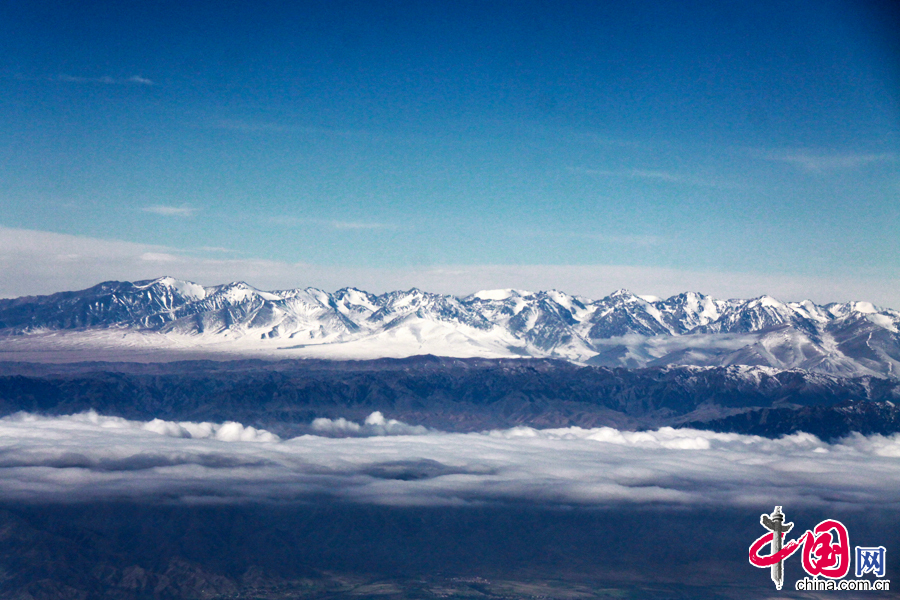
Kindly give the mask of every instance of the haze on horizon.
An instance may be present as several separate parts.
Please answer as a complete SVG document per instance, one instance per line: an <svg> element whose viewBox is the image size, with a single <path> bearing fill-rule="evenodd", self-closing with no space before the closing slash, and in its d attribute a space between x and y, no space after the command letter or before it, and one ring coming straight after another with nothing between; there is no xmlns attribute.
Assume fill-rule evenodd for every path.
<svg viewBox="0 0 900 600"><path fill-rule="evenodd" d="M87 287L105 279L145 279L167 274L210 285L241 279L263 289L355 286L375 292L417 286L430 291L463 294L486 288L559 289L598 298L618 288L662 296L690 289L722 297L750 297L767 293L785 300L843 301L857 299L900 308L900 41L900 10L891 2L648 3L636 6L582 2L260 2L224 7L219 3L47 2L0 6L0 298Z"/></svg>

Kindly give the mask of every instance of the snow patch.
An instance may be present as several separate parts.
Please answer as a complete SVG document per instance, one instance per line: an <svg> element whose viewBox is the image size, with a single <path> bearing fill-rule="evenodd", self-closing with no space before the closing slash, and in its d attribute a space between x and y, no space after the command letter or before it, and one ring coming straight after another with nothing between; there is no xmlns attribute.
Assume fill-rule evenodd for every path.
<svg viewBox="0 0 900 600"><path fill-rule="evenodd" d="M886 315L875 313L877 314L866 314L866 319L876 325L894 333L898 333L898 329L893 319Z"/></svg>
<svg viewBox="0 0 900 600"><path fill-rule="evenodd" d="M850 302L851 310L861 313L868 314L876 313L877 310L872 303L868 302Z"/></svg>

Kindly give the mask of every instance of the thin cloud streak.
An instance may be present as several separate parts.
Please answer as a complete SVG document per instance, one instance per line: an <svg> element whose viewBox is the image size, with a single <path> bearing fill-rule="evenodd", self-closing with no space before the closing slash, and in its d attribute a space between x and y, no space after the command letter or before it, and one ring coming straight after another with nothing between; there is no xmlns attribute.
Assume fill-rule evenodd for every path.
<svg viewBox="0 0 900 600"><path fill-rule="evenodd" d="M358 222L336 221L331 221L330 224L334 229L345 230L364 230L387 229L394 229L395 227L390 225L376 222Z"/></svg>
<svg viewBox="0 0 900 600"><path fill-rule="evenodd" d="M140 255L140 260L153 263L176 263L181 261L181 258L172 254L159 252L146 252Z"/></svg>
<svg viewBox="0 0 900 600"><path fill-rule="evenodd" d="M573 167L569 169L573 173L591 176L651 181L681 185L715 188L733 188L738 186L719 181L659 170L643 169L637 169L613 170Z"/></svg>
<svg viewBox="0 0 900 600"><path fill-rule="evenodd" d="M196 249L201 252L227 254L231 254L240 253L237 251L229 248L217 246L202 246Z"/></svg>
<svg viewBox="0 0 900 600"><path fill-rule="evenodd" d="M138 75L134 75L126 78L116 78L108 76L94 77L86 77L72 76L63 74L55 77L49 78L53 81L68 83L103 84L112 85L125 85L132 84L136 85L153 86L156 84L151 80Z"/></svg>
<svg viewBox="0 0 900 600"><path fill-rule="evenodd" d="M198 210L192 207L182 206L158 205L143 207L141 211L161 216L170 217L187 218L193 216Z"/></svg>
<svg viewBox="0 0 900 600"><path fill-rule="evenodd" d="M664 243L668 240L662 236L643 234L615 234L591 233L568 231L538 230L521 230L516 232L521 235L532 237L540 237L570 239L578 239L589 240L606 244L623 244L646 247L659 245Z"/></svg>
<svg viewBox="0 0 900 600"><path fill-rule="evenodd" d="M338 129L314 126L262 121L256 121L228 118L205 120L198 123L192 123L191 126L207 129L233 132L238 133L303 134L332 136L345 138L347 137L368 135L366 131L360 130Z"/></svg>
<svg viewBox="0 0 900 600"><path fill-rule="evenodd" d="M796 167L806 172L815 173L842 170L852 170L875 164L896 161L899 157L894 153L851 153L835 154L815 153L804 151L792 151L782 152L774 151L761 154L762 158L771 161L785 163Z"/></svg>
<svg viewBox="0 0 900 600"><path fill-rule="evenodd" d="M325 226L337 230L390 230L397 229L396 225L378 222L352 221L333 220L314 218L308 218L288 216L274 216L266 219L267 223L278 225L296 227L296 226L311 225Z"/></svg>

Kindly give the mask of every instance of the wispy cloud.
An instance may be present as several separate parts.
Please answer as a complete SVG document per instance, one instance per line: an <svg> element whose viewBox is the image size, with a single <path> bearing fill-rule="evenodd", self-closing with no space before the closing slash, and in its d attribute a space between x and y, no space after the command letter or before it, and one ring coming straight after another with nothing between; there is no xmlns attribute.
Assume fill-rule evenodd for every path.
<svg viewBox="0 0 900 600"><path fill-rule="evenodd" d="M558 231L546 229L529 229L516 231L520 234L529 237L561 238L589 240L605 244L619 244L639 246L654 246L667 242L666 237L649 234L627 234L592 232Z"/></svg>
<svg viewBox="0 0 900 600"><path fill-rule="evenodd" d="M598 233L596 234L586 233L580 234L572 234L573 237L578 237L604 243L613 244L624 244L640 246L652 246L659 245L667 241L665 237L656 235L642 234L606 234Z"/></svg>
<svg viewBox="0 0 900 600"><path fill-rule="evenodd" d="M233 119L217 119L206 124L207 128L241 132L255 133L260 132L287 132L295 130L290 126L276 123L266 122L255 122Z"/></svg>
<svg viewBox="0 0 900 600"><path fill-rule="evenodd" d="M154 205L141 208L142 211L162 216L169 217L187 218L193 216L197 211L197 209L191 207L183 206Z"/></svg>
<svg viewBox="0 0 900 600"><path fill-rule="evenodd" d="M621 178L650 181L700 187L723 188L735 187L734 185L721 181L659 170L643 169L630 169L614 170L573 167L569 171L577 174L600 177Z"/></svg>
<svg viewBox="0 0 900 600"><path fill-rule="evenodd" d="M385 229L391 229L394 227L387 224L375 222L358 222L336 221L331 221L330 224L334 229L345 230L362 230Z"/></svg>
<svg viewBox="0 0 900 600"><path fill-rule="evenodd" d="M646 140L619 138L598 134L594 132L576 131L566 130L556 132L561 135L570 136L589 141L598 146L604 146L646 150L661 145L661 140L654 140L652 143Z"/></svg>
<svg viewBox="0 0 900 600"><path fill-rule="evenodd" d="M173 263L182 261L183 259L173 254L160 252L146 252L140 255L140 260L142 261L160 263Z"/></svg>
<svg viewBox="0 0 900 600"><path fill-rule="evenodd" d="M227 118L209 120L193 125L201 128L242 133L296 133L345 137L356 135L361 135L362 131L357 131L314 126L283 123L266 121L257 121L240 119Z"/></svg>
<svg viewBox="0 0 900 600"><path fill-rule="evenodd" d="M337 230L380 230L397 229L395 225L387 223L364 221L349 221L287 216L273 216L266 219L268 223L285 226L317 225L331 228Z"/></svg>
<svg viewBox="0 0 900 600"><path fill-rule="evenodd" d="M155 85L155 83L150 79L135 75L130 77L125 80L129 83L133 83L145 85Z"/></svg>
<svg viewBox="0 0 900 600"><path fill-rule="evenodd" d="M214 253L231 254L239 253L237 251L232 249L223 247L215 246L202 246L196 249L202 252Z"/></svg>
<svg viewBox="0 0 900 600"><path fill-rule="evenodd" d="M890 152L882 153L818 153L806 151L771 151L760 154L766 160L789 164L808 172L822 172L838 170L850 170L860 168L877 163L894 162L898 160L898 155Z"/></svg>
<svg viewBox="0 0 900 600"><path fill-rule="evenodd" d="M109 76L93 77L88 77L74 76L62 74L50 78L51 80L66 83L106 84L111 85L139 85L152 86L156 84L153 81L147 78L137 75L124 78L118 78Z"/></svg>

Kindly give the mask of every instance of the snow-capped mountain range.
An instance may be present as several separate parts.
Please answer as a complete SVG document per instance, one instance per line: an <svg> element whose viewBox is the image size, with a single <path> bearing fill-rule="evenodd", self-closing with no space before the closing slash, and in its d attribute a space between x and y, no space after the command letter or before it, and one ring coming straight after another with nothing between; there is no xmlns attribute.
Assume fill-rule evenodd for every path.
<svg viewBox="0 0 900 600"><path fill-rule="evenodd" d="M515 356L554 357L587 364L633 367L681 364L708 366L740 364L802 369L841 375L900 375L900 312L859 301L818 305L811 302L783 302L767 296L746 300L721 300L690 291L665 299L638 296L622 289L598 300L552 291L489 290L461 298L413 289L376 295L350 287L331 293L312 288L264 292L241 282L209 287L164 276L156 280L102 283L86 290L42 296L0 300L0 357L16 360L38 360L42 355L82 360L104 350L126 358L129 351L146 354L161 351L339 358L399 357L427 353L448 356Z"/></svg>

